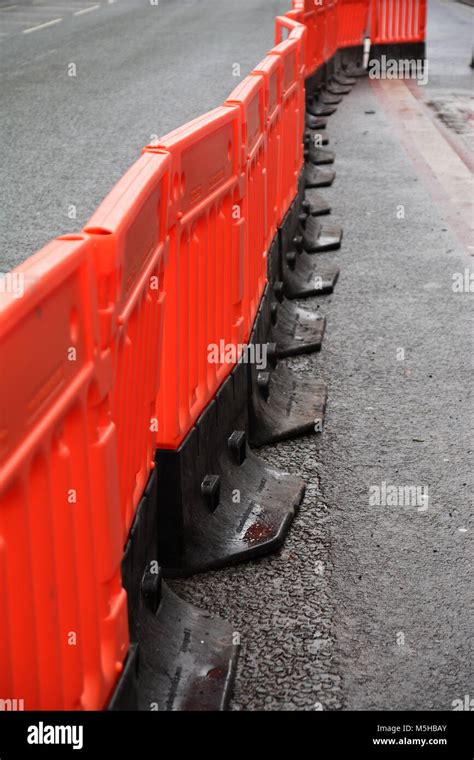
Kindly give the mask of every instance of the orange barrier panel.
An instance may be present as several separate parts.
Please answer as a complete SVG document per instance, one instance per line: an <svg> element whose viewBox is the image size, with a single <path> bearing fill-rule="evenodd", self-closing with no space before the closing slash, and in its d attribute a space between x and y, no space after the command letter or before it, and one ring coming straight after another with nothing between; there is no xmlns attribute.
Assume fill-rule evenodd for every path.
<svg viewBox="0 0 474 760"><path fill-rule="evenodd" d="M281 162L281 201L280 218L283 218L297 193L298 178L303 162L303 149L302 138L304 127L304 114L301 110L303 101L302 94L303 83L300 74L300 42L291 38L277 45L269 51L269 55L277 56L281 59L282 71L282 133Z"/></svg>
<svg viewBox="0 0 474 760"><path fill-rule="evenodd" d="M268 251L276 232L277 226L281 220L280 211L281 207L280 184L281 150L281 124L282 68L279 58L275 56L268 56L256 66L251 75L262 79L264 83L265 103L265 116L267 149L266 172L266 194L267 198L266 207L267 218L266 223L267 234L266 239L266 251Z"/></svg>
<svg viewBox="0 0 474 760"><path fill-rule="evenodd" d="M356 46L363 44L364 37L368 34L368 28L370 0L339 0L337 6L337 47L340 48Z"/></svg>
<svg viewBox="0 0 474 760"><path fill-rule="evenodd" d="M243 198L244 215L247 221L245 232L245 291L248 295L245 302L245 314L251 326L254 321L266 283L267 267L267 248L268 234L267 225L266 168L267 164L265 112L265 85L263 80L248 75L237 87L225 102L225 106L238 107L240 111L241 166L245 173L245 192Z"/></svg>
<svg viewBox="0 0 474 760"><path fill-rule="evenodd" d="M322 66L326 61L326 47L327 49L326 41L328 30L328 18L326 1L320 5L316 5L316 15L314 21L315 31L314 33L316 42L317 58L317 67Z"/></svg>
<svg viewBox="0 0 474 760"><path fill-rule="evenodd" d="M414 42L421 42L425 40L427 4L426 0L372 0L371 9L371 44L409 43Z"/></svg>
<svg viewBox="0 0 474 760"><path fill-rule="evenodd" d="M240 109L236 106L218 108L165 136L158 146L147 146L146 152L171 154L171 177L168 214L169 254L164 276L164 288L167 298L164 322L163 349L166 365L158 393L157 414L158 422L157 445L161 448L176 448L181 443L200 413L213 398L219 386L232 369L231 362L213 363L208 360L209 345L240 344L248 338L251 326L245 306L251 300L245 282L245 218L244 209L245 175L241 173Z"/></svg>
<svg viewBox="0 0 474 760"><path fill-rule="evenodd" d="M293 0L293 9L284 15L304 25L307 31L307 36L305 54L305 71L306 77L311 76L326 60L325 56L327 24L326 21L327 12L326 3L330 0L326 0L321 4L314 3L314 0Z"/></svg>
<svg viewBox="0 0 474 760"><path fill-rule="evenodd" d="M94 259L97 275L102 349L110 348L113 360L114 382L112 396L112 415L117 428L120 507L122 518L122 537L125 542L134 514L148 479L154 457L157 422L155 417L159 378L164 298L164 268L166 253L168 194L170 159L165 155L144 154L124 175L91 218L84 230L95 238Z"/></svg>
<svg viewBox="0 0 474 760"><path fill-rule="evenodd" d="M287 28L289 32L289 39L298 41L299 75L300 84L299 91L299 126L300 134L302 137L305 126L304 122L305 116L306 101L305 84L306 70L307 32L307 27L303 24L295 21L285 16L281 17L276 17L276 38L279 44L282 34L283 28Z"/></svg>
<svg viewBox="0 0 474 760"><path fill-rule="evenodd" d="M283 16L276 17L276 27L275 44L278 44L285 39L283 32L284 29L288 30L288 36L291 36L291 23L300 23L306 30L306 36L304 56L305 66L305 73L307 77L319 66L319 60L322 56L322 49L319 44L320 40L319 33L319 29L316 21L318 9L311 0L293 0L293 9L289 11ZM290 23L284 23L285 18Z"/></svg>
<svg viewBox="0 0 474 760"><path fill-rule="evenodd" d="M333 57L337 49L338 22L337 11L338 0L325 0L324 7L326 12L325 17L325 30L324 53L324 60L327 61Z"/></svg>
<svg viewBox="0 0 474 760"><path fill-rule="evenodd" d="M115 426L110 418L109 396L112 384L112 366L110 350L99 351L99 329L92 257L94 243L81 235L55 240L13 272L25 288L22 297L3 296L0 307L0 353L2 370L0 384L0 449L2 465L0 484L0 678L0 698L24 700L24 709L102 709L118 677L128 646L126 596L121 584L120 565L123 548L118 491Z"/></svg>

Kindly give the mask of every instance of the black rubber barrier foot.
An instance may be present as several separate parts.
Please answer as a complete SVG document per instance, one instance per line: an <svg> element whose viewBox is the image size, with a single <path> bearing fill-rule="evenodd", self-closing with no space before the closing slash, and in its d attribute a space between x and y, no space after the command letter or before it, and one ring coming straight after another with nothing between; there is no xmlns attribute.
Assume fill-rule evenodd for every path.
<svg viewBox="0 0 474 760"><path fill-rule="evenodd" d="M332 185L336 175L334 170L321 169L313 164L311 163L306 163L304 167L304 174L305 186L308 188L317 188L326 187Z"/></svg>
<svg viewBox="0 0 474 760"><path fill-rule="evenodd" d="M350 93L352 86L347 86L339 85L333 81L326 86L326 92L327 92L333 95L344 95Z"/></svg>
<svg viewBox="0 0 474 760"><path fill-rule="evenodd" d="M333 106L339 104L342 100L342 95L333 94L326 92L322 92L319 96L320 101L324 104Z"/></svg>
<svg viewBox="0 0 474 760"><path fill-rule="evenodd" d="M326 71L327 90L336 94L344 94L350 91L350 89L356 82L355 78L350 78L346 76L342 68L342 51L337 51L327 64ZM355 50L355 54L358 56L363 55L363 46L358 46Z"/></svg>
<svg viewBox="0 0 474 760"><path fill-rule="evenodd" d="M271 326L268 339L276 344L277 357L282 358L320 351L325 331L326 320L319 313L298 306L284 297L284 285L282 281L275 283L273 290L273 295L277 301L271 303L272 308L277 304L275 324Z"/></svg>
<svg viewBox="0 0 474 760"><path fill-rule="evenodd" d="M313 116L318 117L326 117L330 116L335 113L337 109L335 105L331 105L326 102L326 104L319 102L314 99L309 99L306 104L306 113Z"/></svg>
<svg viewBox="0 0 474 760"><path fill-rule="evenodd" d="M254 364L249 365L250 389L250 445L257 446L268 444L310 433L322 431L327 395L326 385L320 380L307 380L298 376L282 363L275 364L276 358L274 363L263 372ZM268 288L257 315L250 341L250 345L262 345L266 334L267 313L271 305Z"/></svg>
<svg viewBox="0 0 474 760"><path fill-rule="evenodd" d="M304 484L301 479L268 466L253 454L247 447L249 392L248 365L241 361L222 385L212 403L208 406L177 451L158 450L156 454L158 493L158 521L159 561L166 576L181 576L218 568L254 558L273 551L282 544L304 493Z"/></svg>
<svg viewBox="0 0 474 760"><path fill-rule="evenodd" d="M318 261L316 265L314 255L305 252L302 248L302 237L297 235L304 201L298 194L286 215L278 231L278 254L277 265L275 261L274 247L270 250L268 260L271 271L270 282L280 279L283 283L283 294L290 299L328 294L332 292L339 276L339 268L332 264L322 264Z"/></svg>
<svg viewBox="0 0 474 760"><path fill-rule="evenodd" d="M259 383L255 383L255 393L254 410L251 416L251 445L257 447L308 434L322 431L327 397L327 387L322 381L316 380L306 381L282 365L278 365L277 369L270 373L268 397L261 396Z"/></svg>
<svg viewBox="0 0 474 760"><path fill-rule="evenodd" d="M225 709L230 699L239 649L232 626L219 618L215 618L182 600L168 588L162 580L162 572L158 562L158 547L157 474L155 469L151 474L146 488L137 510L122 559L122 576L128 599L128 613L131 644L121 677L109 704L108 710L144 710L148 711L185 710L206 710L213 711Z"/></svg>
<svg viewBox="0 0 474 760"><path fill-rule="evenodd" d="M306 113L305 118L305 124L306 128L316 130L326 129L327 125L327 118L323 118L319 117Z"/></svg>
<svg viewBox="0 0 474 760"><path fill-rule="evenodd" d="M285 287L282 280L280 254L278 240L275 240L270 248L268 259L268 272L270 295L270 307L268 313L266 328L266 334L268 342L276 344L276 354L279 359L320 350L325 330L325 319L316 312L298 306L287 299L284 294ZM294 203L295 213L300 204Z"/></svg>
<svg viewBox="0 0 474 760"><path fill-rule="evenodd" d="M343 233L341 226L322 224L316 216L301 214L301 236L295 236L294 243L297 251L300 245L308 252L313 253L321 253L340 249Z"/></svg>
<svg viewBox="0 0 474 760"><path fill-rule="evenodd" d="M203 611L182 600L163 583L159 607L155 614L144 607L141 614L139 702L139 709L145 711L223 711L228 705L234 679L239 647L233 643L234 631L230 624Z"/></svg>
<svg viewBox="0 0 474 760"><path fill-rule="evenodd" d="M329 139L327 135L317 131L313 131L307 127L304 134L304 139L305 145L312 145L316 147L316 145L325 146L329 144Z"/></svg>
<svg viewBox="0 0 474 760"><path fill-rule="evenodd" d="M340 50L336 56L337 60L336 64L337 68L337 73L353 78L357 78L367 76L368 72L367 69L363 65L364 51L363 44Z"/></svg>
<svg viewBox="0 0 474 760"><path fill-rule="evenodd" d="M302 204L302 210L306 213L315 216L328 215L331 211L331 207L324 197L314 189L307 189L305 193L305 199Z"/></svg>
<svg viewBox="0 0 474 760"><path fill-rule="evenodd" d="M305 252L298 253L291 250L283 254L283 272L284 294L287 298L293 298L332 294L339 275L339 268L334 265L315 265L313 255Z"/></svg>
<svg viewBox="0 0 474 760"><path fill-rule="evenodd" d="M344 86L349 86L351 87L355 85L357 81L356 78L346 76L342 71L338 71L333 77L333 81L337 84Z"/></svg>
<svg viewBox="0 0 474 760"><path fill-rule="evenodd" d="M321 116L328 117L334 114L337 110L336 105L332 105L327 102L320 101L313 109L312 114Z"/></svg>
<svg viewBox="0 0 474 760"><path fill-rule="evenodd" d="M305 159L315 165L325 165L334 163L335 159L335 152L333 151L317 147L314 145L308 144L305 149L304 154Z"/></svg>
<svg viewBox="0 0 474 760"><path fill-rule="evenodd" d="M368 69L363 67L362 61L359 63L349 63L346 65L344 65L344 70L347 75L351 77L356 78L368 76Z"/></svg>

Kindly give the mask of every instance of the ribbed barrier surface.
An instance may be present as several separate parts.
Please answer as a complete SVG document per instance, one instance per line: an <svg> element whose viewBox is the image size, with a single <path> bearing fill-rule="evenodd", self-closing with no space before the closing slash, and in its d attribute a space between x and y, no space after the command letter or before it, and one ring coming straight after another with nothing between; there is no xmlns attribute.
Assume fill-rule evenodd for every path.
<svg viewBox="0 0 474 760"><path fill-rule="evenodd" d="M299 210L295 206L304 159L306 81L327 65L332 82L336 51L361 47L366 36L379 45L423 41L427 6L423 0L324 0L294 0L292 10L276 19L275 45L222 105L151 144L108 195L80 234L56 239L15 271L25 282L23 298L5 295L0 302L0 462L0 699L24 698L26 709L102 709L107 706L129 651L127 595L122 585L120 562L154 464L156 449L177 452L203 414L217 398L222 427L222 398L240 400L237 380L232 373L258 318L271 320L268 279L280 224ZM310 148L312 187L330 183L315 165L331 159ZM228 441L238 465L245 455L245 434L237 428ZM218 479L201 484L209 503L218 502ZM324 291L338 276L323 271L314 289ZM299 309L298 324L309 331L314 316ZM251 375L251 383L264 392L269 377ZM270 283L281 302L283 297L278 272ZM293 269L298 253L289 251L283 269ZM307 243L307 235L294 240L295 248ZM211 347L219 347L215 361L208 358ZM275 382L285 388L284 372ZM245 427L245 415L239 411L239 424ZM298 282L289 293L298 296Z"/></svg>
<svg viewBox="0 0 474 760"><path fill-rule="evenodd" d="M373 44L411 43L424 41L426 24L427 0L373 0L371 10L371 39Z"/></svg>
<svg viewBox="0 0 474 760"><path fill-rule="evenodd" d="M17 269L26 278L23 298L3 300L0 324L2 391L0 399L2 474L2 495L0 511L0 633L1 649L0 682L2 697L24 699L25 708L100 709L108 698L122 666L128 647L126 597L121 585L120 570L124 534L119 495L117 433L110 414L113 383L113 356L109 347L101 351L99 316L94 270L94 242L84 235L54 241Z"/></svg>

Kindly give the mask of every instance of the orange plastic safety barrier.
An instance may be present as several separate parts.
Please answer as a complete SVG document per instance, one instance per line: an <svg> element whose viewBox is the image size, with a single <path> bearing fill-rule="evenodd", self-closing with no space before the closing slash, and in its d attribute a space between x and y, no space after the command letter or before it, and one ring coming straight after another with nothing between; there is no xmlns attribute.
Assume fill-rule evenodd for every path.
<svg viewBox="0 0 474 760"><path fill-rule="evenodd" d="M370 3L369 0L339 0L337 4L337 48L342 48L361 45L365 36L368 36L368 31Z"/></svg>
<svg viewBox="0 0 474 760"><path fill-rule="evenodd" d="M338 27L338 5L341 0L325 0L324 5L326 11L325 22L325 37L324 58L327 62L334 55L337 49Z"/></svg>
<svg viewBox="0 0 474 760"><path fill-rule="evenodd" d="M371 9L371 44L407 43L420 42L425 40L427 5L427 0L372 0Z"/></svg>
<svg viewBox="0 0 474 760"><path fill-rule="evenodd" d="M268 56L256 66L251 75L263 81L264 91L266 139L266 232L265 248L267 252L276 232L277 227L281 220L280 174L281 160L281 128L282 68L279 58L274 56Z"/></svg>
<svg viewBox="0 0 474 760"><path fill-rule="evenodd" d="M269 51L269 55L277 56L280 60L282 69L282 129L280 175L281 200L280 205L280 219L284 216L296 194L297 190L298 177L303 163L303 153L302 138L304 126L304 111L302 112L304 84L301 79L300 59L301 47L299 40L290 38L275 46Z"/></svg>
<svg viewBox="0 0 474 760"><path fill-rule="evenodd" d="M265 286L267 274L267 262L266 258L268 237L267 220L267 197L266 188L267 150L265 112L265 86L263 80L249 76L231 93L224 106L238 107L240 112L241 168L245 176L244 180L243 211L246 220L245 235L245 294L244 307L249 326L253 324Z"/></svg>
<svg viewBox="0 0 474 760"><path fill-rule="evenodd" d="M146 152L162 154L167 151L171 157L171 178L168 211L169 253L164 275L164 288L167 298L163 332L163 354L166 359L166 371L162 373L157 404L157 445L161 448L176 448L182 442L199 415L214 396L221 383L232 369L232 363L224 361L215 363L208 360L210 346L243 344L250 332L251 320L248 308L254 296L250 291L250 279L245 260L245 177L241 165L241 118L239 106L218 108L165 136L157 146L147 146Z"/></svg>
<svg viewBox="0 0 474 760"><path fill-rule="evenodd" d="M361 45L367 31L370 5L371 0L326 0L322 3L317 3L313 0L293 0L293 10L285 14L307 27L308 41L306 56L306 76L310 75L320 66L331 58L339 48Z"/></svg>
<svg viewBox="0 0 474 760"><path fill-rule="evenodd" d="M338 48L361 45L367 28L370 0L327 0L323 3L316 3L312 0L293 0L293 8L285 15L305 26L307 33L307 40L305 58L305 66L306 76L309 76L334 55ZM279 32L279 23L277 19L277 35Z"/></svg>
<svg viewBox="0 0 474 760"><path fill-rule="evenodd" d="M299 123L300 135L302 135L304 130L305 104L306 97L305 88L307 45L307 39L308 35L306 26L286 16L278 16L276 20L275 42L277 46L283 41L282 36L284 27L289 31L288 38L297 42L299 78ZM302 159L302 153L300 157Z"/></svg>
<svg viewBox="0 0 474 760"><path fill-rule="evenodd" d="M315 3L314 0L293 0L293 8L285 14L287 18L297 22L303 26L306 30L306 39L304 56L306 77L310 75L320 66L324 63L326 23L326 8L324 4L320 5ZM277 17L276 25L277 35L276 43L281 41L281 32L282 28L281 17Z"/></svg>
<svg viewBox="0 0 474 760"><path fill-rule="evenodd" d="M161 344L165 298L164 270L167 253L167 223L170 158L165 155L144 154L121 179L86 225L85 230L94 240L94 261L98 286L98 306L102 350L110 349L113 364L112 417L117 427L120 510L122 521L122 539L124 544L136 509L148 479L154 456L157 429L156 404L162 358Z"/></svg>
<svg viewBox="0 0 474 760"><path fill-rule="evenodd" d="M81 235L55 240L14 271L24 290L22 297L4 296L0 306L0 348L2 369L0 401L0 450L2 463L0 485L0 697L4 700L23 700L23 709L100 709L105 704L121 670L128 646L126 596L121 585L120 564L123 546L118 494L116 432L110 413L110 396L113 380L111 350L100 348L99 324L93 264L94 242Z"/></svg>

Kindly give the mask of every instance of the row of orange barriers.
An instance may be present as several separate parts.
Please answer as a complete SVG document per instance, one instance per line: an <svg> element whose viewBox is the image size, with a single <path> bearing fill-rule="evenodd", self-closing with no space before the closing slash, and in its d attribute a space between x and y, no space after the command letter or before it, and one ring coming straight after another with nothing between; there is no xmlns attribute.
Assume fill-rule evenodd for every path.
<svg viewBox="0 0 474 760"><path fill-rule="evenodd" d="M371 18L370 37L373 45L388 45L414 43L423 43L425 38L427 11L427 0L372 0L371 7Z"/></svg>
<svg viewBox="0 0 474 760"><path fill-rule="evenodd" d="M29 708L96 709L105 705L120 672L128 648L126 596L121 584L120 565L124 545L139 501L151 472L155 448L177 448L232 368L231 363L208 363L209 344L243 344L248 339L266 282L266 253L280 221L295 194L301 159L301 42L299 38L280 43L234 91L224 105L165 136L157 146L150 146L113 189L80 234L58 238L15 270L25 285L22 299L11 295L2 300L0 320L2 376L0 444L2 457L0 524L0 639L2 652L9 652L0 665L0 695L20 696Z"/></svg>
<svg viewBox="0 0 474 760"><path fill-rule="evenodd" d="M366 33L370 2L349 0L294 0L292 11L277 20L277 44L220 107L165 136L157 145L149 146L111 192L81 233L56 239L14 271L22 283L23 295L5 294L0 305L1 394L0 405L1 502L0 513L0 699L24 698L26 709L101 709L106 705L122 669L128 648L127 599L121 582L120 563L134 514L152 469L155 447L176 449L232 369L230 363L214 364L207 360L209 344L244 344L249 336L266 285L268 248L294 197L303 160L305 78L343 46L360 45ZM392 2L376 3L380 39L394 32ZM403 29L413 36L413 16L399 15Z"/></svg>
<svg viewBox="0 0 474 760"><path fill-rule="evenodd" d="M293 0L293 8L286 16L304 25L307 30L307 41L305 55L305 71L307 77L331 58L337 51L360 46L363 38L370 38L372 45L388 45L424 42L426 26L427 0Z"/></svg>

